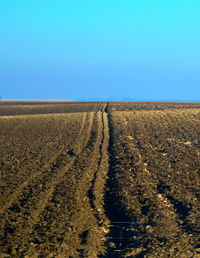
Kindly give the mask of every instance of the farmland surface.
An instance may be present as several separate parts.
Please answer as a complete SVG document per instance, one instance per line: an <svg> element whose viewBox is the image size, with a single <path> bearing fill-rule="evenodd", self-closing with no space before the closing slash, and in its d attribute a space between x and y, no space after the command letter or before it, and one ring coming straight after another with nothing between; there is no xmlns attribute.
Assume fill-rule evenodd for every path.
<svg viewBox="0 0 200 258"><path fill-rule="evenodd" d="M56 102L12 102L0 101L0 217L0 257L153 257L200 257L200 176L200 103L119 103L94 102L90 103Z"/></svg>

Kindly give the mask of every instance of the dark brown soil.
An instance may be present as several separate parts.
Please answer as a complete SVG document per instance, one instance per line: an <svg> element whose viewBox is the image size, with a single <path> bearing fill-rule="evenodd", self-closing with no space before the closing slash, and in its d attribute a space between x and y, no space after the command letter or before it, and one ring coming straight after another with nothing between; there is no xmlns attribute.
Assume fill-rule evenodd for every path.
<svg viewBox="0 0 200 258"><path fill-rule="evenodd" d="M0 230L0 257L200 257L199 237L200 225L200 202L199 198L200 182L199 176L200 168L200 141L199 137L200 121L200 106L197 102L193 104L183 103L76 103L39 103L33 102L11 103L1 102L0 107L0 152L1 191L0 208L1 223ZM49 114L51 113L70 113L68 114Z"/></svg>
<svg viewBox="0 0 200 258"><path fill-rule="evenodd" d="M200 226L199 221L200 209L198 192L200 187L199 173L200 163L199 154L200 144L199 140L200 114L200 109L191 109L187 110L146 111L124 112L113 112L110 118L111 135L110 150L111 158L108 185L109 189L106 194L107 198L106 206L107 215L111 222L112 226L110 231L107 236L109 237L107 257L199 257L199 240Z"/></svg>
<svg viewBox="0 0 200 258"><path fill-rule="evenodd" d="M27 101L23 102L17 101L19 102L0 101L0 116L22 115L29 114L44 114L63 113L67 113L88 112L96 112L100 110L103 103L101 102L88 102L84 103L80 102L25 102Z"/></svg>

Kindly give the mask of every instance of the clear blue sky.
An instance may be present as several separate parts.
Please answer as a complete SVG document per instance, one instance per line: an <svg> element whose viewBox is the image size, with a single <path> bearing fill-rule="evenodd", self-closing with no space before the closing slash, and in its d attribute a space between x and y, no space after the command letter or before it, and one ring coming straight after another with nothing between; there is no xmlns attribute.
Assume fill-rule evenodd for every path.
<svg viewBox="0 0 200 258"><path fill-rule="evenodd" d="M91 0L1 0L0 5L0 96L5 99L53 99L57 98L66 99L106 99L110 98L117 99L132 98L136 100L159 100L200 101L200 0L170 0L166 1L156 0L103 0L99 1Z"/></svg>

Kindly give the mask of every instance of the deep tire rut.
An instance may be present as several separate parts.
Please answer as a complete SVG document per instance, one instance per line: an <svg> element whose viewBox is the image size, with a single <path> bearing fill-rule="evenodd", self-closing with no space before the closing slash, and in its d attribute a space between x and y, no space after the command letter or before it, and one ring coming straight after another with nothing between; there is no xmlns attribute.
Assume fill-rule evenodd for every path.
<svg viewBox="0 0 200 258"><path fill-rule="evenodd" d="M82 190L84 195L86 194L88 199L88 203L91 214L96 222L94 222L93 226L86 230L85 229L79 234L81 243L84 246L78 250L80 257L97 257L98 254L105 252L104 241L105 243L105 235L109 230L109 222L105 214L104 207L104 197L105 185L109 164L108 151L109 135L108 120L106 110L107 104L102 104L98 113L98 118L97 141L95 147L93 151L93 157L91 160L90 164L87 168L88 173L92 173L89 186L86 193ZM80 187L83 188L83 186L86 182L87 179L84 175L80 183Z"/></svg>
<svg viewBox="0 0 200 258"><path fill-rule="evenodd" d="M90 205L93 210L94 208L95 214L95 216L98 220L100 225L101 223L101 219L100 210L104 207L96 207L99 206L96 202L98 201L99 203L102 202L103 204L103 200L101 200L101 202L99 198L103 199L99 196L97 196L98 194L97 190L102 194L103 188L102 191L99 191L98 187L100 187L99 183L106 183L101 180L105 181L106 171L107 173L108 167L108 156L107 152L108 146L109 137L108 122L107 115L105 111L106 106L102 106L101 111L101 138L98 153L99 151L98 163L98 167L94 174L93 180L92 180L90 188L88 190L88 196L90 200ZM103 179L102 176L102 172L103 174Z"/></svg>
<svg viewBox="0 0 200 258"><path fill-rule="evenodd" d="M117 163L116 157L113 146L114 140L114 130L112 124L112 120L108 104L105 110L107 114L108 121L109 139L108 149L109 161L109 165L106 184L106 189L104 197L104 205L105 213L109 222L109 230L106 236L106 253L103 257L122 257L122 256L131 243L133 243L133 239L137 234L138 232L135 233L132 229L136 226L135 222L132 217L128 217L121 201L120 193L116 175L117 175L115 167Z"/></svg>

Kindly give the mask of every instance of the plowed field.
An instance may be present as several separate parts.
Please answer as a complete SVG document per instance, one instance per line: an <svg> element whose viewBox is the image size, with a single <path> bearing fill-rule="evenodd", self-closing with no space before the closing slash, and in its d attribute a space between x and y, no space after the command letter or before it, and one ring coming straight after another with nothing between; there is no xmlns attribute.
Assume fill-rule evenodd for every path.
<svg viewBox="0 0 200 258"><path fill-rule="evenodd" d="M44 103L2 102L0 106L0 173L1 178L0 185L1 189L0 202L0 257L188 257L200 257L200 244L199 240L200 226L200 177L200 104L156 103Z"/></svg>

